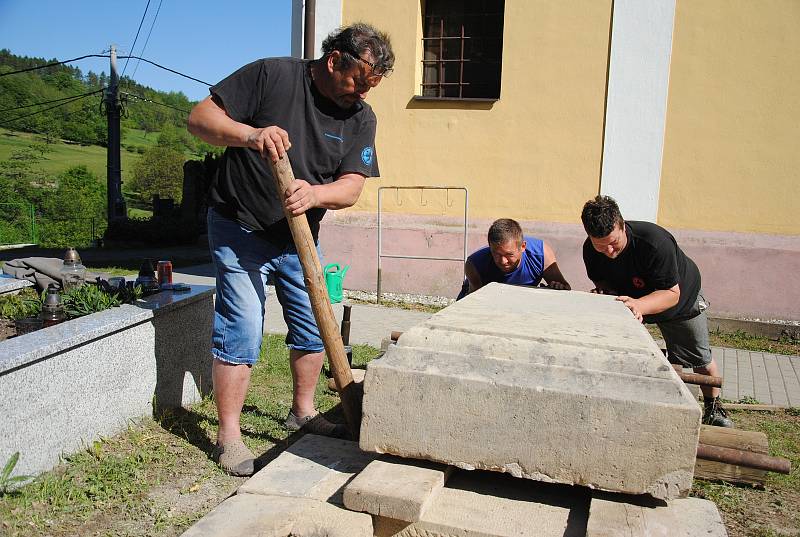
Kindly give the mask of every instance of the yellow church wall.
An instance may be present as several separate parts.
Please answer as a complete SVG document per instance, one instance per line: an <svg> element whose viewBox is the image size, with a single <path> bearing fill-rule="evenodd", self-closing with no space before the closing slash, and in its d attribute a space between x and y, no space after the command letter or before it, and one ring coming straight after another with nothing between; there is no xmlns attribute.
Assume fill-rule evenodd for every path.
<svg viewBox="0 0 800 537"><path fill-rule="evenodd" d="M370 92L368 99L378 118L377 150L382 178L370 180L354 211L376 211L378 186L442 185L466 186L470 193L470 218L510 217L525 220L577 223L582 202L599 192L611 0L586 0L570 2L535 0L506 0L505 8L501 98L494 103L418 101L412 98L420 93L422 45L422 15L419 1L375 0L368 2L343 0L343 24L359 21L369 22L390 35L397 58L393 75ZM383 210L419 214L459 214L458 202L449 212L444 209L444 197L431 194L421 204L419 193L401 194L402 207L395 203L393 194L384 205Z"/></svg>
<svg viewBox="0 0 800 537"><path fill-rule="evenodd" d="M800 197L798 183L800 164L800 34L800 3L796 0L710 0L698 1L678 0L676 11L660 194L659 223L667 227L795 235L800 234Z"/></svg>

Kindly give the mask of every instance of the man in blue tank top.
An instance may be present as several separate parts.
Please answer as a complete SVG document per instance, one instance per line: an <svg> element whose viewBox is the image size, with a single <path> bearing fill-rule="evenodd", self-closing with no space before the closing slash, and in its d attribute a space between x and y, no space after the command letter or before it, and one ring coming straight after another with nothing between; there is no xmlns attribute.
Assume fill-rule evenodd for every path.
<svg viewBox="0 0 800 537"><path fill-rule="evenodd" d="M499 219L492 224L488 232L488 246L480 249L469 256L465 264L465 279L457 300L491 282L496 282L514 285L538 286L543 278L551 289L569 290L570 286L559 270L554 252L549 244L539 239L524 235L518 222L511 219Z"/></svg>

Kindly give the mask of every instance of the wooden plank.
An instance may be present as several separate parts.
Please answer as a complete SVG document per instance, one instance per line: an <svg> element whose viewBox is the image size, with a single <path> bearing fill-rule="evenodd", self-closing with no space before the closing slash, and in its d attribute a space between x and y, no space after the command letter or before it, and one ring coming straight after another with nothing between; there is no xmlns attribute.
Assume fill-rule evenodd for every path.
<svg viewBox="0 0 800 537"><path fill-rule="evenodd" d="M768 454L768 440L766 434L759 432L701 425L700 432L700 442L707 444L738 449L742 449L759 453ZM763 470L759 470L723 463L698 459L695 465L695 477L708 480L719 480L763 486L768 473Z"/></svg>

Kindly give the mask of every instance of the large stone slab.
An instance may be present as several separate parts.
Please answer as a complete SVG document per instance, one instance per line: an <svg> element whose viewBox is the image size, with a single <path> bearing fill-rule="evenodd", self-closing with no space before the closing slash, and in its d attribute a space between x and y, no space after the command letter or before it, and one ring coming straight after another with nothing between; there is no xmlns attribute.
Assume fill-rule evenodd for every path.
<svg viewBox="0 0 800 537"><path fill-rule="evenodd" d="M693 537L701 535L705 537L727 537L727 533L716 505L712 501L696 498L687 498L674 500L665 505L648 502L641 499L609 494L600 494L592 497L586 537Z"/></svg>
<svg viewBox="0 0 800 537"><path fill-rule="evenodd" d="M342 490L345 484L377 458L377 454L364 452L360 450L356 442L310 434L306 434L238 488L238 494L248 493L270 496L280 496L311 499L342 505Z"/></svg>
<svg viewBox="0 0 800 537"><path fill-rule="evenodd" d="M382 358L369 363L365 380L360 446L364 450L436 461L468 469L477 468L510 473L515 476L544 481L583 485L606 490L671 498L687 494L691 486L701 413L696 402L641 324L636 321L624 305L608 296L490 284L404 333Z"/></svg>
<svg viewBox="0 0 800 537"><path fill-rule="evenodd" d="M352 510L409 522L418 522L430 502L443 486L452 468L425 461L384 456L380 459L372 462L345 487L343 497L345 507Z"/></svg>
<svg viewBox="0 0 800 537"><path fill-rule="evenodd" d="M373 537L373 526L371 517L363 513L356 513L325 502L311 499L251 494L237 494L222 503L183 533L183 537Z"/></svg>
<svg viewBox="0 0 800 537"><path fill-rule="evenodd" d="M448 481L447 485L436 494L418 522L410 523L384 517L374 517L375 537L517 537L525 535L534 535L538 537L584 537L589 505L589 494L586 488L531 482L493 473L457 471Z"/></svg>

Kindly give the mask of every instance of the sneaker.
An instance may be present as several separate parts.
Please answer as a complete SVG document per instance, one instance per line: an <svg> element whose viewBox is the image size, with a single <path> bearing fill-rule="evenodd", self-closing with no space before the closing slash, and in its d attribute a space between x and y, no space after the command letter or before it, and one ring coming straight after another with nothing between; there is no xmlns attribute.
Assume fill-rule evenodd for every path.
<svg viewBox="0 0 800 537"><path fill-rule="evenodd" d="M244 477L252 476L254 472L254 462L255 456L245 445L240 438L236 440L222 445L217 444L214 449L214 458L223 471L230 475Z"/></svg>
<svg viewBox="0 0 800 537"><path fill-rule="evenodd" d="M302 417L298 417L290 410L285 422L286 428L290 431L298 431L302 430L305 433L309 433L336 438L346 439L349 438L349 432L344 424L335 424L327 420L321 413L317 412L316 414Z"/></svg>
<svg viewBox="0 0 800 537"><path fill-rule="evenodd" d="M721 427L732 428L734 425L719 401L719 397L706 402L702 422L703 424Z"/></svg>

